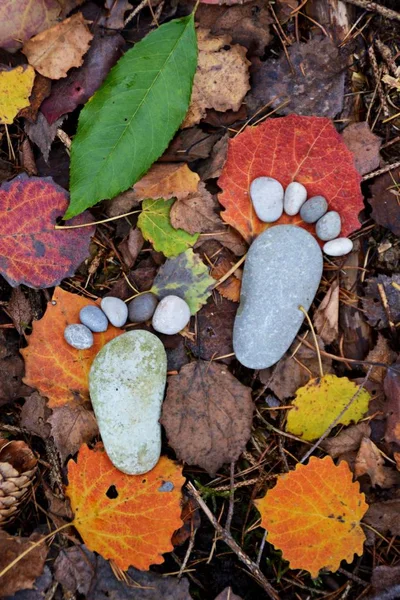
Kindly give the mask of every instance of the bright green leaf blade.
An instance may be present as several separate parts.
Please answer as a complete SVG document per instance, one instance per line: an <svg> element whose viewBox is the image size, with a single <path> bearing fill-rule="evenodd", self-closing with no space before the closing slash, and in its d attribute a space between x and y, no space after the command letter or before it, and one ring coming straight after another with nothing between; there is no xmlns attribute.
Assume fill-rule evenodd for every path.
<svg viewBox="0 0 400 600"><path fill-rule="evenodd" d="M197 43L194 25L194 16L174 20L156 29L125 54L112 69L103 84L81 111L77 133L72 143L70 179L70 205L64 218L71 218L104 199L112 198L132 185L144 175L153 163L163 153L185 116L190 102L193 79L197 63Z"/></svg>
<svg viewBox="0 0 400 600"><path fill-rule="evenodd" d="M170 211L175 198L166 201L162 199L147 199L143 201L141 213L138 220L138 226L146 240L151 242L155 250L162 252L167 257L174 257L191 247L195 244L200 234L191 235L182 229L176 229L172 227L170 220Z"/></svg>
<svg viewBox="0 0 400 600"><path fill-rule="evenodd" d="M206 266L196 254L190 249L175 258L169 259L161 266L150 291L160 298L170 295L175 295L184 299L190 307L191 313L193 316L208 299L216 282L209 274Z"/></svg>

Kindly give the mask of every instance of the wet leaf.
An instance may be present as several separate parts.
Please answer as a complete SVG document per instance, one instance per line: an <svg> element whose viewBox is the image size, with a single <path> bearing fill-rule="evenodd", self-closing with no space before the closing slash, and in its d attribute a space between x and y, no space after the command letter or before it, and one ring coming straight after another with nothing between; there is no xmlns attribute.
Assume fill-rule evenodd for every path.
<svg viewBox="0 0 400 600"><path fill-rule="evenodd" d="M88 375L92 361L100 349L109 341L120 334L122 330L109 326L106 332L94 334L94 345L89 350L77 350L68 345L64 338L64 330L67 325L79 322L79 312L83 306L97 304L88 299L65 291L60 288L56 288L51 302L48 303L46 313L42 319L33 323L33 331L28 340L28 347L20 350L25 360L25 383L38 389L42 395L48 398L50 407L61 406L68 403L83 404L89 400L88 381Z"/></svg>
<svg viewBox="0 0 400 600"><path fill-rule="evenodd" d="M94 234L95 227L89 227L67 230L54 230L57 218L62 215L68 203L68 193L49 178L29 177L23 174L10 181L2 184L0 188L0 204L3 208L2 225L0 235L0 272L10 284L15 287L21 283L33 288L43 288L55 286L64 278L74 275L77 268L88 255L90 238ZM90 222L91 216L86 213L75 220L74 225Z"/></svg>
<svg viewBox="0 0 400 600"><path fill-rule="evenodd" d="M342 223L341 235L345 236L360 227L358 216L364 205L360 187L360 177L354 166L352 155L328 119L291 115L287 117L270 119L255 127L247 127L244 132L229 141L228 157L218 183L223 190L218 199L226 210L221 213L222 219L234 227L249 243L269 225L257 219L250 200L249 186L253 179L260 176L268 176L276 178L285 188L293 179L304 184L309 197L320 194L326 197L330 209L340 212ZM287 223L296 224L314 232L314 226L306 225L299 216L291 217L284 215L273 225Z"/></svg>
<svg viewBox="0 0 400 600"><path fill-rule="evenodd" d="M295 470L280 476L276 486L267 492L265 497L254 502L261 514L261 524L268 532L268 541L281 550L285 559L289 561L291 569L306 569L315 579L322 568L336 573L342 560L352 563L355 554L362 555L365 536L360 526L360 522L368 508L363 494L359 493L359 483L352 483L352 474L346 462L341 462L337 467L329 456L322 459L311 457L307 465L298 464Z"/></svg>
<svg viewBox="0 0 400 600"><path fill-rule="evenodd" d="M209 275L207 267L193 251L190 249L175 258L168 259L160 268L150 291L160 298L173 294L183 298L188 304L193 316L207 300L215 284L215 280Z"/></svg>
<svg viewBox="0 0 400 600"><path fill-rule="evenodd" d="M3 68L0 72L0 124L11 124L14 120L20 110L29 105L29 99L32 89L34 83L35 75L34 69L28 65L21 65L14 68Z"/></svg>
<svg viewBox="0 0 400 600"><path fill-rule="evenodd" d="M198 234L191 235L182 229L174 229L171 224L170 219L170 212L174 199L167 200L159 199L156 200L148 199L143 201L142 208L138 221L138 226L142 233L144 239L151 242L155 250L162 252L166 257L175 257L194 245L198 238Z"/></svg>
<svg viewBox="0 0 400 600"><path fill-rule="evenodd" d="M326 431L357 392L360 387L345 377L340 378L335 375L325 375L324 377L311 380L307 385L298 389L293 404L294 408L289 411L286 430L306 440L310 441L318 438ZM338 423L347 425L353 421L357 423L367 411L370 395L366 390L362 388L350 406L343 415Z"/></svg>
<svg viewBox="0 0 400 600"><path fill-rule="evenodd" d="M162 457L154 468L144 475L127 475L114 467L99 443L92 451L84 444L80 450L76 462L72 460L68 463L68 478L69 482L66 492L75 515L73 523L89 549L99 553L104 558L113 560L120 569L127 570L130 565L142 570L148 570L151 564L159 564L164 561L162 554L173 549L171 538L175 530L181 526L181 488L185 480L179 467L166 457ZM163 491L164 482L172 483L172 491ZM113 489L113 498L108 495L109 489Z"/></svg>
<svg viewBox="0 0 400 600"><path fill-rule="evenodd" d="M254 405L251 398L251 389L240 383L222 364L197 361L184 366L177 375L169 378L166 398L163 404L161 422L165 428L169 443L175 451L179 459L191 465L195 464L200 466L213 476L224 463L236 460L243 451L250 436ZM218 390L217 396L214 390Z"/></svg>

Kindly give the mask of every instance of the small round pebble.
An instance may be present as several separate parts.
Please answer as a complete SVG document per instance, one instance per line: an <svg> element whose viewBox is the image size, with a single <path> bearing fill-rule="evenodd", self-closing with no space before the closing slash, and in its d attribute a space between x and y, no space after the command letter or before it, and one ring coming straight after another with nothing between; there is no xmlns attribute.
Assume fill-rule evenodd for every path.
<svg viewBox="0 0 400 600"><path fill-rule="evenodd" d="M117 327L122 327L126 323L128 316L128 308L125 302L118 298L109 296L102 299L101 304L101 308L107 317L111 324Z"/></svg>
<svg viewBox="0 0 400 600"><path fill-rule="evenodd" d="M258 177L251 182L250 189L250 195L255 212L260 220L268 223L277 221L283 213L283 204L284 190L281 184L276 179L268 177Z"/></svg>
<svg viewBox="0 0 400 600"><path fill-rule="evenodd" d="M316 234L320 240L325 241L332 240L336 238L340 235L341 227L341 219L339 213L335 211L329 211L317 221L316 226Z"/></svg>
<svg viewBox="0 0 400 600"><path fill-rule="evenodd" d="M149 292L145 294L138 296L131 301L128 306L129 321L136 323L141 323L147 321L152 318L153 315L158 303L158 300L155 295Z"/></svg>
<svg viewBox="0 0 400 600"><path fill-rule="evenodd" d="M93 332L103 332L107 330L108 326L108 320L105 314L99 307L91 305L87 305L80 310L79 316L81 323L91 330Z"/></svg>
<svg viewBox="0 0 400 600"><path fill-rule="evenodd" d="M152 321L153 328L160 333L171 335L178 333L186 326L190 319L190 310L188 304L182 299L174 295L170 295L163 298L159 303L154 313Z"/></svg>
<svg viewBox="0 0 400 600"><path fill-rule="evenodd" d="M284 212L288 215L293 216L297 214L304 203L307 199L307 190L301 183L297 182L293 182L288 185L285 191L284 200Z"/></svg>
<svg viewBox="0 0 400 600"><path fill-rule="evenodd" d="M320 219L327 211L328 207L328 204L326 200L323 196L314 196L305 202L302 206L300 210L300 215L303 220L307 223L314 223Z"/></svg>
<svg viewBox="0 0 400 600"><path fill-rule="evenodd" d="M92 333L89 328L82 324L73 324L67 326L64 331L64 337L67 343L76 349L81 350L88 349L92 346L94 341Z"/></svg>
<svg viewBox="0 0 400 600"><path fill-rule="evenodd" d="M349 253L353 248L353 243L350 239L341 237L343 238L337 238L328 242L323 245L323 251L329 256L336 257L343 256Z"/></svg>

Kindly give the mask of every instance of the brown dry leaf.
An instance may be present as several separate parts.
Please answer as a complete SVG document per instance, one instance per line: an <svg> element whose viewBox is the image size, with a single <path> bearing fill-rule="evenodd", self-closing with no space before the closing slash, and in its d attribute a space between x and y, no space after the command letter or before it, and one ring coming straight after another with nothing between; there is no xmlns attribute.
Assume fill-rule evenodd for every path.
<svg viewBox="0 0 400 600"><path fill-rule="evenodd" d="M138 228L131 228L127 237L119 244L118 249L122 257L124 262L128 269L131 269L135 263L139 254L142 249L144 243L144 239L141 232Z"/></svg>
<svg viewBox="0 0 400 600"><path fill-rule="evenodd" d="M385 363L390 365L396 358L396 354L390 348L387 339L379 332L376 344L372 350L368 354L365 359L366 363L363 367L364 371L367 372L369 367L367 362L378 362ZM374 367L370 374L370 380L379 383L383 383L387 370L387 368L383 367Z"/></svg>
<svg viewBox="0 0 400 600"><path fill-rule="evenodd" d="M363 439L369 437L371 433L371 429L368 423L362 422L356 425L348 427L341 431L336 437L325 439L321 444L324 450L334 459L339 457L349 452L353 452L358 450Z"/></svg>
<svg viewBox="0 0 400 600"><path fill-rule="evenodd" d="M225 281L216 288L219 294L225 298L234 302L240 302L241 278L242 269L239 269ZM217 257L210 274L214 279L218 280L221 278L233 267L234 263L221 253Z"/></svg>
<svg viewBox="0 0 400 600"><path fill-rule="evenodd" d="M250 436L254 406L251 397L251 389L240 383L228 370L226 366L212 362L211 363L199 360L183 367L178 375L169 378L166 398L163 404L161 422L165 428L169 442L180 460L201 466L212 476L224 463L236 460L243 451Z"/></svg>
<svg viewBox="0 0 400 600"><path fill-rule="evenodd" d="M104 202L105 210L106 214L111 217L118 216L130 212L133 208L139 207L140 203L134 190L130 189L123 192L112 199Z"/></svg>
<svg viewBox="0 0 400 600"><path fill-rule="evenodd" d="M50 95L51 89L51 80L37 73L35 78L34 83L31 94L29 99L30 105L24 108L19 112L18 117L23 117L27 119L32 122L35 122L40 107L44 99Z"/></svg>
<svg viewBox="0 0 400 600"><path fill-rule="evenodd" d="M223 112L229 110L238 111L246 93L250 89L248 68L250 63L246 58L247 49L239 45L233 45L228 50L224 48L231 42L231 35L213 37L207 29L198 28L197 33L198 45L199 49L197 70L194 79L191 104L181 128L186 128L199 123L206 114L206 109L211 108Z"/></svg>
<svg viewBox="0 0 400 600"><path fill-rule="evenodd" d="M393 457L396 463L396 467L399 472L400 470L400 452L394 452L393 455Z"/></svg>
<svg viewBox="0 0 400 600"><path fill-rule="evenodd" d="M143 200L148 198L155 199L162 199L166 200L171 198L182 199L193 193L197 192L198 186L200 180L199 176L190 169L186 163L155 163L146 174L143 178L138 181L133 187L137 200Z"/></svg>
<svg viewBox="0 0 400 600"><path fill-rule="evenodd" d="M42 75L51 79L59 79L67 76L68 69L81 66L83 62L83 57L89 48L93 35L89 30L87 26L88 21L86 21L81 13L76 13L50 29L42 32L37 35L24 44L22 51L27 57L30 64Z"/></svg>
<svg viewBox="0 0 400 600"><path fill-rule="evenodd" d="M74 406L67 405L53 408L52 415L47 419L51 426L51 434L54 439L55 445L60 455L63 464L69 456L75 454L79 449L83 443L90 442L98 433L98 426L95 418L93 412L80 405Z"/></svg>
<svg viewBox="0 0 400 600"><path fill-rule="evenodd" d="M380 160L380 149L382 141L379 137L372 133L367 122L361 122L357 123L353 123L346 127L342 135L344 142L354 156L355 165L360 174L363 175L379 168Z"/></svg>
<svg viewBox="0 0 400 600"><path fill-rule="evenodd" d="M7 312L11 318L19 334L22 335L31 322L33 317L32 308L28 299L25 295L20 286L13 288L10 300L7 306Z"/></svg>
<svg viewBox="0 0 400 600"><path fill-rule="evenodd" d="M222 221L215 211L219 204L206 188L204 183L200 182L196 191L181 199L176 201L173 205L170 211L170 217L171 225L176 229L182 229L191 234L200 233L206 233L223 230L224 226Z"/></svg>
<svg viewBox="0 0 400 600"><path fill-rule="evenodd" d="M338 282L336 279L332 284L315 313L313 321L316 329L321 338L327 345L337 340L339 332L339 287Z"/></svg>
<svg viewBox="0 0 400 600"><path fill-rule="evenodd" d="M33 390L22 383L22 378L24 374L24 362L18 351L18 344L8 338L3 331L0 330L0 406L12 402L20 397L29 395Z"/></svg>
<svg viewBox="0 0 400 600"><path fill-rule="evenodd" d="M221 139L217 141L212 150L210 157L204 161L199 168L199 173L202 179L205 180L216 178L220 176L227 157L229 135L227 132Z"/></svg>
<svg viewBox="0 0 400 600"><path fill-rule="evenodd" d="M379 591L383 592L382 599L386 597L389 600L395 596L393 595L390 596L386 594L392 586L398 586L400 581L400 565L392 567L390 566L381 565L373 568L371 580L371 584L375 591Z"/></svg>
<svg viewBox="0 0 400 600"><path fill-rule="evenodd" d="M47 439L50 435L51 431L51 427L47 420L51 414L51 410L47 406L46 400L37 391L27 398L21 410L20 417L20 426L32 433L39 436L43 439Z"/></svg>
<svg viewBox="0 0 400 600"><path fill-rule="evenodd" d="M388 229L398 236L400 235L400 182L399 175L393 170L392 172L381 175L373 180L370 190L372 196L368 201L372 208L372 217L376 223Z"/></svg>
<svg viewBox="0 0 400 600"><path fill-rule="evenodd" d="M201 523L200 510L197 501L191 496L187 496L183 493L181 518L184 524L179 529L175 531L171 539L172 546L181 545L192 535L194 531L200 527Z"/></svg>
<svg viewBox="0 0 400 600"><path fill-rule="evenodd" d="M48 549L46 544L42 543L21 559L18 563L17 567L9 570L1 579L1 584L0 593L1 597L12 596L19 591L33 588L36 579L40 576L43 571ZM12 562L12 561L18 557L34 543L42 539L41 535L34 533L28 538L26 537L12 536L4 531L0 531L0 572Z"/></svg>
<svg viewBox="0 0 400 600"><path fill-rule="evenodd" d="M366 474L370 477L371 482L374 487L378 485L382 488L389 488L400 482L400 478L399 473L390 468L384 466L384 460L376 445L367 437L363 437L360 446L355 462L354 469L354 473L356 478Z"/></svg>
<svg viewBox="0 0 400 600"><path fill-rule="evenodd" d="M400 500L397 499L374 503L369 508L364 518L365 522L367 523L384 535L388 532L395 536L400 535Z"/></svg>
<svg viewBox="0 0 400 600"><path fill-rule="evenodd" d="M393 365L393 369L388 370L387 374L384 380L384 389L387 400L386 407L387 418L386 425L385 438L386 442L400 444L400 359Z"/></svg>
<svg viewBox="0 0 400 600"><path fill-rule="evenodd" d="M217 600L242 600L242 597L238 596L239 595L234 594L231 587L227 587L214 599Z"/></svg>
<svg viewBox="0 0 400 600"><path fill-rule="evenodd" d="M381 329L396 325L400 320L400 293L396 286L400 286L400 274L395 274L390 277L380 274L375 277L367 279L364 291L365 297L361 299L362 307L365 311L364 315L371 326Z"/></svg>
<svg viewBox="0 0 400 600"><path fill-rule="evenodd" d="M38 146L42 153L45 161L47 164L49 157L49 155L52 144L56 137L58 128L60 128L65 118L65 115L50 125L40 110L37 115L37 119L35 123L32 123L28 121L25 122L25 131L32 142Z"/></svg>
<svg viewBox="0 0 400 600"><path fill-rule="evenodd" d="M221 137L220 133L208 134L198 127L193 127L185 130L180 130L176 135L163 155L159 158L159 162L192 162L199 159L205 159L210 155L211 151L215 144Z"/></svg>

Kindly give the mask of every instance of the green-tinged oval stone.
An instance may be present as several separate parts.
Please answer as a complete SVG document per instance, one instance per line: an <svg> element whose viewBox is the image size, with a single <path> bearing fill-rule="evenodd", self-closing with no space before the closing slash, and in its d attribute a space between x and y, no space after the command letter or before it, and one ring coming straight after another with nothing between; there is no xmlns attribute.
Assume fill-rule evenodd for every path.
<svg viewBox="0 0 400 600"><path fill-rule="evenodd" d="M161 448L161 430L159 419L166 381L167 363L166 353L163 344L154 334L143 330L135 330L121 335L107 343L96 356L89 373L89 386L91 399L106 452L115 467L127 474L143 474L152 469L159 460Z"/></svg>

